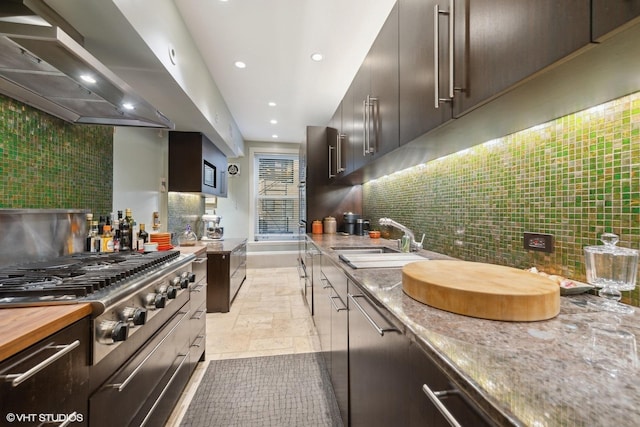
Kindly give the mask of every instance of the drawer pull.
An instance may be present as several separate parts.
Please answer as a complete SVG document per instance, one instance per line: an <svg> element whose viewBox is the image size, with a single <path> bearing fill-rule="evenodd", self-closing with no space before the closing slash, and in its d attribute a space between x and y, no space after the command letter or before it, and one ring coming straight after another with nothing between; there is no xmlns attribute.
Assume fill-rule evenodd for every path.
<svg viewBox="0 0 640 427"><path fill-rule="evenodd" d="M200 264L205 263L207 262L207 258L197 258L192 262L195 264Z"/></svg>
<svg viewBox="0 0 640 427"><path fill-rule="evenodd" d="M173 333L180 325L182 321L186 316L189 312L178 312L183 315L180 319L162 339L153 349L142 361L131 373L123 382L119 383L115 383L107 385L106 387L111 388L116 388L121 393L134 378L144 367L146 363L156 352Z"/></svg>
<svg viewBox="0 0 640 427"><path fill-rule="evenodd" d="M170 388L172 384L177 377L185 362L188 359L190 352L183 355L179 355L179 357L183 357L182 361L181 361L169 380L156 400L153 405L149 410L146 416L140 424L140 427L145 426L149 420L167 392Z"/></svg>
<svg viewBox="0 0 640 427"><path fill-rule="evenodd" d="M197 286L196 286L191 289L192 292L201 292L202 290L206 285L202 284Z"/></svg>
<svg viewBox="0 0 640 427"><path fill-rule="evenodd" d="M364 295L356 295L348 294L348 297L353 303L356 307L363 315L374 328L378 333L379 335L384 336L384 332L401 332L395 328L383 328L379 327L376 323L356 300L355 298L360 297L364 297Z"/></svg>
<svg viewBox="0 0 640 427"><path fill-rule="evenodd" d="M198 335L194 341L191 345L191 347L201 347L202 342L204 341L205 337L204 335ZM197 340L197 344L196 342Z"/></svg>
<svg viewBox="0 0 640 427"><path fill-rule="evenodd" d="M49 345L43 348L32 355L30 357L34 356L42 351L49 349L55 349L59 351L44 360L23 373L2 375L0 378L8 382L11 382L12 387L16 387L22 383L47 367L80 345L80 340L76 340L68 345Z"/></svg>
<svg viewBox="0 0 640 427"><path fill-rule="evenodd" d="M194 315L189 319L192 320L200 320L202 317L206 312L206 310L199 310L194 313Z"/></svg>
<svg viewBox="0 0 640 427"><path fill-rule="evenodd" d="M341 298L338 296L329 296L329 297L331 304L337 312L345 310L347 310L347 308L346 306L342 308L338 308L336 304L334 303L334 299L338 299L342 302ZM343 304L344 306L344 303Z"/></svg>
<svg viewBox="0 0 640 427"><path fill-rule="evenodd" d="M440 400L440 398L451 394L455 394L459 393L456 390L440 391L433 392L426 384L423 384L422 389L429 399L452 427L461 427L461 425Z"/></svg>

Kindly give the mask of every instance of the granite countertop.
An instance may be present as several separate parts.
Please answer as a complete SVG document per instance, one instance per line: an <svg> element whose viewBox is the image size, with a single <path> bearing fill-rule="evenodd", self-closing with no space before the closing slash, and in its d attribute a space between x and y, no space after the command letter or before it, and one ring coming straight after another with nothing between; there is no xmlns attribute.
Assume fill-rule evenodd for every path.
<svg viewBox="0 0 640 427"><path fill-rule="evenodd" d="M178 246L177 249L184 253L192 253L197 254L201 251L206 251L206 254L229 253L236 249L238 246L247 242L247 238L226 238L219 240L214 240L204 241L200 240L193 246Z"/></svg>
<svg viewBox="0 0 640 427"><path fill-rule="evenodd" d="M427 306L408 297L402 290L402 268L353 269L346 265L331 248L337 246L383 245L396 248L396 241L356 236L328 235L309 235L310 239L348 275L403 323L407 336L439 359L439 363L472 396L486 401L505 418L515 425L548 426L570 425L583 426L628 426L640 424L640 383L635 336L640 333L640 309L629 315L620 315L591 308L586 302L599 298L589 294L562 296L560 314L553 319L536 322L506 322L480 319L454 314ZM434 252L420 251L421 255L431 259L452 259Z"/></svg>

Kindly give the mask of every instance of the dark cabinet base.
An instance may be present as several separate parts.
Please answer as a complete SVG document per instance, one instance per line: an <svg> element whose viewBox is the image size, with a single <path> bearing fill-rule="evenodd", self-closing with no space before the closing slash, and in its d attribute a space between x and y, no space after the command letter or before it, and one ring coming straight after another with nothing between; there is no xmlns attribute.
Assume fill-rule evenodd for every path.
<svg viewBox="0 0 640 427"><path fill-rule="evenodd" d="M230 250L207 254L207 301L206 305L208 313L220 312L225 313L230 311L231 304L244 281L246 277L246 241L244 241Z"/></svg>

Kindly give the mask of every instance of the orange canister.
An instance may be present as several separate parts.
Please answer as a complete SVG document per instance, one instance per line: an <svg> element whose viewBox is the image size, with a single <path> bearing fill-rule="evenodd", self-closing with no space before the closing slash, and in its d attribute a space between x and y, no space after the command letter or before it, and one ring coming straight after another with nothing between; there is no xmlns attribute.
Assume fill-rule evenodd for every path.
<svg viewBox="0 0 640 427"><path fill-rule="evenodd" d="M312 223L312 234L322 234L323 232L323 226L321 221L319 220L314 220Z"/></svg>

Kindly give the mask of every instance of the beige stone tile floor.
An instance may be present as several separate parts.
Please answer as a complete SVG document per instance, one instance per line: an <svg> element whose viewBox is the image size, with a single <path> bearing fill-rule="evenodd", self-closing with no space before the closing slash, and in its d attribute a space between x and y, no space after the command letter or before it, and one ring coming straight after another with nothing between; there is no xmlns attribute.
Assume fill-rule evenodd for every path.
<svg viewBox="0 0 640 427"><path fill-rule="evenodd" d="M205 362L199 363L165 427L178 427L210 360L214 360L312 352L320 351L319 339L311 316L301 291L301 284L297 268L264 268L248 269L246 278L228 313L207 313Z"/></svg>

